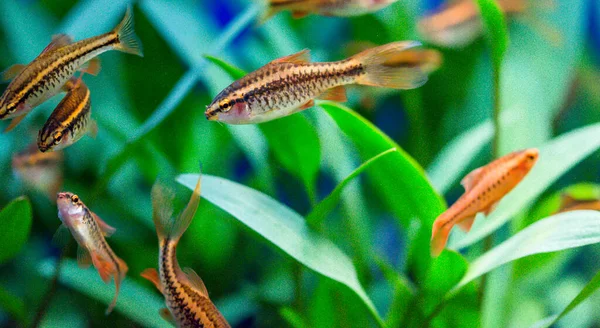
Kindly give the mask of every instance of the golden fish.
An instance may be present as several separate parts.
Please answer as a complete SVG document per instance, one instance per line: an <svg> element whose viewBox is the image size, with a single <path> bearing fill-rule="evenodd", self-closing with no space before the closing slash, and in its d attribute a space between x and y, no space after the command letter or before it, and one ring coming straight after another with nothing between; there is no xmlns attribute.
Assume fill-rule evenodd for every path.
<svg viewBox="0 0 600 328"><path fill-rule="evenodd" d="M4 75L5 79L16 76L0 98L0 119L4 120L14 118L7 130L8 131L15 127L24 117L31 110L51 97L60 92L64 85L84 64L100 54L113 49L142 56L141 44L133 30L133 19L129 8L126 15L118 26L112 31L102 35L71 43L71 39L63 34L59 36L36 58L26 66L11 67ZM88 66L86 70L91 73L96 73L99 66L95 65L91 70Z"/></svg>
<svg viewBox="0 0 600 328"><path fill-rule="evenodd" d="M173 211L172 207L173 193L156 183L152 189L153 217L159 241L159 272L155 269L146 269L141 275L155 284L157 288L164 296L168 309L162 309L160 313L162 317L180 327L204 327L218 328L230 326L209 298L208 292L201 278L190 268L180 269L176 255L176 247L181 237L192 221L200 200L200 178L195 189L184 211L175 218L172 217Z"/></svg>
<svg viewBox="0 0 600 328"><path fill-rule="evenodd" d="M339 16L346 17L363 15L377 11L394 3L399 0L269 0L269 7L266 13L262 19L263 22L280 11L291 10L293 18L302 18L312 13L327 16Z"/></svg>
<svg viewBox="0 0 600 328"><path fill-rule="evenodd" d="M126 263L115 254L108 244L105 239L114 233L116 229L108 225L94 213L88 209L78 196L68 192L60 192L57 196L58 215L62 222L63 226L67 227L79 245L77 257L78 263L81 267L88 267L91 263L97 269L103 281L107 284L113 276L114 278L116 290L114 299L107 309L105 314L109 314L115 307L121 283L125 277L128 270Z"/></svg>
<svg viewBox="0 0 600 328"><path fill-rule="evenodd" d="M47 195L50 200L55 201L55 198L63 183L63 169L64 157L62 152L44 153L40 152L34 143L24 150L13 155L12 162L12 167L13 171L27 186L40 191Z"/></svg>
<svg viewBox="0 0 600 328"><path fill-rule="evenodd" d="M560 208L557 213L561 213L570 211L581 210L593 210L600 211L600 199L577 199L573 197L568 194L561 194L561 203Z"/></svg>
<svg viewBox="0 0 600 328"><path fill-rule="evenodd" d="M97 133L97 124L91 117L91 106L90 91L81 78L77 79L73 77L64 85L69 90L66 96L63 98L39 132L37 143L39 150L43 152L61 150L75 143L88 132L94 139Z"/></svg>
<svg viewBox="0 0 600 328"><path fill-rule="evenodd" d="M275 60L230 85L216 96L205 112L207 119L234 124L260 123L283 117L313 106L315 98L342 102L346 100L344 85L356 84L399 89L412 89L422 85L427 81L431 66L439 64L431 62L440 58L435 56L421 56L419 50L413 49L421 44L413 41L392 43L366 50L345 60L333 62L310 63L308 50Z"/></svg>
<svg viewBox="0 0 600 328"><path fill-rule="evenodd" d="M498 159L483 167L477 169L468 174L461 182L466 192L447 210L436 219L433 225L431 244L431 252L434 257L440 255L446 244L452 227L457 224L466 231L469 231L475 219L476 214L480 212L489 214L497 203L509 192L521 182L523 178L527 175L538 159L539 153L537 149L531 148L509 154Z"/></svg>

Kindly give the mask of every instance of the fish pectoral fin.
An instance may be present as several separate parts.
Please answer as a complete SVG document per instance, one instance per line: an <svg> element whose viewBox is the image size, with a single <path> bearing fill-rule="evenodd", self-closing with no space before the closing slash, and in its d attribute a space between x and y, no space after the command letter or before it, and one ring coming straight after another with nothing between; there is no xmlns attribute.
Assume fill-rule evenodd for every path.
<svg viewBox="0 0 600 328"><path fill-rule="evenodd" d="M318 99L334 101L339 102L345 102L347 101L346 92L345 88L343 86L339 86L327 90L321 94L318 98Z"/></svg>
<svg viewBox="0 0 600 328"><path fill-rule="evenodd" d="M303 49L303 50L294 54L283 57L277 59L272 61L271 63L294 63L298 64L309 63L311 59L310 56L310 50L308 49Z"/></svg>
<svg viewBox="0 0 600 328"><path fill-rule="evenodd" d="M82 66L79 70L80 72L89 74L95 76L99 73L101 69L101 66L100 59L96 57L91 59L83 65Z"/></svg>
<svg viewBox="0 0 600 328"><path fill-rule="evenodd" d="M168 308L161 308L159 311L159 315L166 321L176 326L176 322L175 319L172 314L169 310Z"/></svg>
<svg viewBox="0 0 600 328"><path fill-rule="evenodd" d="M52 40L41 53L42 54L46 53L48 52L73 43L73 39L69 35L63 34L55 34L57 35L53 35Z"/></svg>
<svg viewBox="0 0 600 328"><path fill-rule="evenodd" d="M95 120L91 120L89 124L88 131L89 135L94 139L96 139L98 132L98 126L96 121Z"/></svg>
<svg viewBox="0 0 600 328"><path fill-rule="evenodd" d="M9 81L16 77L20 72L22 72L25 67L25 65L21 64L14 64L1 73L1 78L3 82Z"/></svg>
<svg viewBox="0 0 600 328"><path fill-rule="evenodd" d="M148 280L153 283L158 290L162 293L163 293L163 287L161 282L160 281L159 275L156 269L152 268L148 268L143 271L140 275L142 277Z"/></svg>
<svg viewBox="0 0 600 328"><path fill-rule="evenodd" d="M201 292L204 296L208 298L208 291L203 281L199 276L193 269L189 268L184 268L183 271L185 274L191 285Z"/></svg>
<svg viewBox="0 0 600 328"><path fill-rule="evenodd" d="M462 179L460 183L464 187L465 191L465 192L469 192L479 181L480 180L479 178L482 172L483 171L481 167L472 171Z"/></svg>
<svg viewBox="0 0 600 328"><path fill-rule="evenodd" d="M499 202L496 202L490 205L486 208L481 211L487 216L493 211L494 211L497 206Z"/></svg>
<svg viewBox="0 0 600 328"><path fill-rule="evenodd" d="M109 225L105 222L96 214L92 212L92 216L94 217L104 236L109 237L116 231L116 228L113 227Z"/></svg>
<svg viewBox="0 0 600 328"><path fill-rule="evenodd" d="M314 107L315 103L313 99L310 100L306 103L298 108L298 110L303 110Z"/></svg>
<svg viewBox="0 0 600 328"><path fill-rule="evenodd" d="M10 124L4 131L6 133L10 132L11 131L17 126L19 125L22 120L26 117L26 114L13 118Z"/></svg>
<svg viewBox="0 0 600 328"><path fill-rule="evenodd" d="M476 216L470 216L472 217L468 217L462 220L458 223L457 223L458 225L463 231L468 232L469 232L475 220Z"/></svg>
<svg viewBox="0 0 600 328"><path fill-rule="evenodd" d="M62 223L54 234L52 240L52 244L62 247L66 245L71 235L69 230L67 226L63 224Z"/></svg>
<svg viewBox="0 0 600 328"><path fill-rule="evenodd" d="M91 255L87 249L81 246L78 246L77 251L77 263L80 268L87 269L92 263Z"/></svg>
<svg viewBox="0 0 600 328"><path fill-rule="evenodd" d="M309 15L310 13L309 11L297 10L292 12L292 17L295 19L300 19L305 17Z"/></svg>
<svg viewBox="0 0 600 328"><path fill-rule="evenodd" d="M94 267L97 269L100 275L102 280L106 283L110 283L111 276L115 270L114 271L114 266L111 262L107 261L101 257L101 256L94 252L92 252L91 256Z"/></svg>

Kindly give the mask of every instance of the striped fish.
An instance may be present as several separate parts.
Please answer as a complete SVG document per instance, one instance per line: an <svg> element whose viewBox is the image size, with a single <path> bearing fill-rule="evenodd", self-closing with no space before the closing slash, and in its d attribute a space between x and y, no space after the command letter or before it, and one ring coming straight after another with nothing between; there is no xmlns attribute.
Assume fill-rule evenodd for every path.
<svg viewBox="0 0 600 328"><path fill-rule="evenodd" d="M279 12L287 10L291 11L293 18L302 18L312 13L327 16L337 16L346 17L363 15L377 11L398 1L399 0L268 0L269 6L267 11L261 20L263 22Z"/></svg>
<svg viewBox="0 0 600 328"><path fill-rule="evenodd" d="M116 229L107 224L91 211L87 207L78 196L68 192L60 192L57 196L58 215L62 222L61 230L64 227L68 228L79 245L78 249L77 260L81 268L88 268L92 263L98 271L103 281L106 283L110 282L111 276L114 277L116 291L115 296L106 311L108 315L115 307L121 283L125 277L128 270L126 263L115 254L108 244L105 239L114 233Z"/></svg>
<svg viewBox="0 0 600 328"><path fill-rule="evenodd" d="M14 78L0 98L0 120L13 119L7 131L12 129L34 108L61 91L65 83L90 60L102 53L113 49L142 56L141 44L134 32L133 25L133 17L129 8L126 15L118 26L112 31L102 35L86 39L73 43L69 37L62 35L56 37L50 45L36 58L29 65L12 67L2 76L6 79ZM83 68L88 72L96 74L99 66L90 64L91 68Z"/></svg>
<svg viewBox="0 0 600 328"><path fill-rule="evenodd" d="M42 192L52 201L56 201L56 194L59 192L63 182L63 169L64 157L61 151L49 153L44 153L40 152L34 143L26 149L13 155L12 160L12 167L14 174L22 180L26 186Z"/></svg>
<svg viewBox="0 0 600 328"><path fill-rule="evenodd" d="M483 167L476 169L467 175L461 182L466 192L447 210L436 219L433 225L431 243L431 252L434 257L439 255L445 247L452 227L457 223L464 231L469 231L478 212L489 214L501 199L521 182L538 160L539 154L537 149L531 148L509 154L498 159Z"/></svg>
<svg viewBox="0 0 600 328"><path fill-rule="evenodd" d="M90 91L81 78L77 79L73 77L64 85L69 90L67 94L61 101L39 132L37 141L38 147L41 152L54 151L63 149L75 143L88 132L94 139L97 133L97 124L91 117L91 108Z"/></svg>
<svg viewBox="0 0 600 328"><path fill-rule="evenodd" d="M332 62L310 63L308 50L275 60L230 85L216 96L205 112L207 119L233 124L244 124L265 122L289 115L313 106L315 98L342 102L346 100L344 85L357 84L398 89L410 89L418 87L425 83L433 66L437 66L440 60L438 56L422 55L422 50L416 49L421 43L411 41L392 43L366 50L346 60Z"/></svg>
<svg viewBox="0 0 600 328"><path fill-rule="evenodd" d="M164 295L167 308L160 310L160 316L173 323L178 327L191 327L222 328L230 326L209 298L208 292L201 278L190 268L181 269L176 258L176 248L181 237L192 221L200 200L200 178L195 189L184 211L174 219L172 205L173 192L156 183L152 189L153 217L159 240L159 272L155 269L146 269L141 275L155 284L158 290Z"/></svg>

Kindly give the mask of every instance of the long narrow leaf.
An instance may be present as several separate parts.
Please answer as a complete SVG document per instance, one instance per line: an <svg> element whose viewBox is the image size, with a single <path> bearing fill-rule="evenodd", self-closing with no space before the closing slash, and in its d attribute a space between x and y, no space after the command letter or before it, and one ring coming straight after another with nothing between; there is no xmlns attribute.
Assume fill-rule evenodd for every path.
<svg viewBox="0 0 600 328"><path fill-rule="evenodd" d="M16 256L21 249L28 240L32 224L32 208L28 198L21 197L14 200L0 211L0 224L2 228L0 231L0 264Z"/></svg>

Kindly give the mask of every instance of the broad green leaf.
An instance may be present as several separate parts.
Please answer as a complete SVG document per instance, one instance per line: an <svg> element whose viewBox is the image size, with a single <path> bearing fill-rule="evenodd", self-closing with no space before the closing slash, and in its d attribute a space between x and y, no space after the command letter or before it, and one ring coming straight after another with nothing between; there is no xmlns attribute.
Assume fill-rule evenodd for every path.
<svg viewBox="0 0 600 328"><path fill-rule="evenodd" d="M596 211L574 211L559 214L536 222L486 253L472 262L466 274L454 289L460 288L471 281L504 264L529 255L551 252L583 246L600 242L600 213Z"/></svg>
<svg viewBox="0 0 600 328"><path fill-rule="evenodd" d="M455 182L459 180L461 176L476 155L489 143L493 136L494 128L490 120L483 123L465 132L453 140L445 146L427 170L427 174L436 190L442 194L446 193Z"/></svg>
<svg viewBox="0 0 600 328"><path fill-rule="evenodd" d="M126 278L122 283L115 310L121 313L140 325L151 327L171 327L171 325L161 318L158 312L161 308L165 307L164 303L164 299L152 286L144 287L134 280ZM78 291L107 305L111 303L115 293L115 289L113 284L108 285L103 283L97 272L94 268L84 269L79 268L74 260L65 260L61 265L61 271L59 274L59 279L60 283ZM47 278L51 278L54 274L56 267L54 261L45 261L39 265L38 269L41 275Z"/></svg>
<svg viewBox="0 0 600 328"><path fill-rule="evenodd" d="M483 24L485 28L489 43L492 49L492 59L495 67L498 68L501 66L504 55L508 46L508 37L505 17L497 2L494 0L477 0L481 15Z"/></svg>
<svg viewBox="0 0 600 328"><path fill-rule="evenodd" d="M413 219L419 220L420 228L416 242L411 245L410 265L415 267L418 281L423 278L431 260L429 246L432 225L435 219L445 208L444 202L429 183L421 167L392 140L371 123L345 106L331 102L319 102L320 106L334 119L340 128L353 142L357 148L362 159L366 160L390 148L394 148L398 150L375 163L377 169L369 170L368 174L377 188L378 194L386 205L390 208L405 229L411 226Z"/></svg>
<svg viewBox="0 0 600 328"><path fill-rule="evenodd" d="M501 200L497 208L487 217L483 220L477 220L469 234L464 238L455 243L451 243L450 247L454 249L460 249L470 245L480 240L494 231L507 222L518 213L530 204L553 183L575 165L595 151L600 147L600 124L595 124L572 131L560 136L539 148L540 152L539 160L531 171L517 187Z"/></svg>
<svg viewBox="0 0 600 328"><path fill-rule="evenodd" d="M13 295L6 290L2 287L0 287L0 309L11 315L15 320L19 322L24 326L26 325L26 310L24 302L19 298Z"/></svg>
<svg viewBox="0 0 600 328"><path fill-rule="evenodd" d="M360 298L375 320L382 327L383 323L372 303L357 278L356 271L350 259L330 241L310 230L306 224L304 218L286 206L255 190L225 179L206 175L202 175L202 196L209 201L232 215L251 229L263 237L270 243L310 269L322 275L338 282L346 286ZM193 189L198 179L198 175L190 174L178 176L177 181L189 188Z"/></svg>
<svg viewBox="0 0 600 328"><path fill-rule="evenodd" d="M217 57L209 55L205 55L204 57L210 62L218 66L226 72L233 80L237 80L242 78L243 77L247 74L247 72L221 59Z"/></svg>
<svg viewBox="0 0 600 328"><path fill-rule="evenodd" d="M289 307L283 307L279 312L282 317L283 317L290 327L295 328L299 328L308 327L308 326L305 321L302 317L300 313Z"/></svg>
<svg viewBox="0 0 600 328"><path fill-rule="evenodd" d="M386 155L396 151L396 149L392 148L377 155L368 160L356 169L335 187L333 191L324 199L316 205L306 217L307 223L312 226L318 226L335 207L339 202L341 195L344 190L345 186L367 169L374 163L375 163Z"/></svg>
<svg viewBox="0 0 600 328"><path fill-rule="evenodd" d="M0 224L2 228L0 231L0 264L5 262L16 256L27 241L30 233L32 222L32 210L31 205L28 199L24 197L21 197L14 200L3 208L0 214Z"/></svg>
<svg viewBox="0 0 600 328"><path fill-rule="evenodd" d="M388 263L383 259L376 258L376 262L382 272L384 277L392 287L393 291L393 295L386 319L386 323L387 327L400 327L402 322L407 314L409 315L406 311L415 294L415 288L401 273L397 272L393 266Z"/></svg>
<svg viewBox="0 0 600 328"><path fill-rule="evenodd" d="M426 278L424 286L424 289L427 293L439 295L443 295L454 287L464 276L467 271L468 261L458 253L453 251L443 251L440 255L433 260Z"/></svg>

